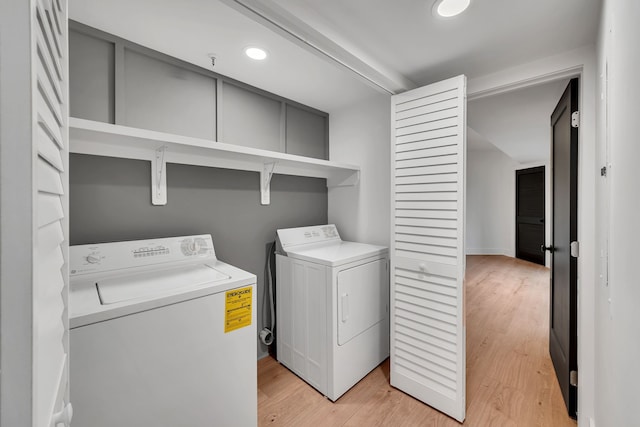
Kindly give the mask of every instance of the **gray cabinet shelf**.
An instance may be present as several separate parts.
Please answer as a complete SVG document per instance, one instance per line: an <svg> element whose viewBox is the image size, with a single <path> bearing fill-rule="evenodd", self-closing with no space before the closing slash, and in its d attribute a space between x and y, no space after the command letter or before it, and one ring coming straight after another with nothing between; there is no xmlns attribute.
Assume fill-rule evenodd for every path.
<svg viewBox="0 0 640 427"><path fill-rule="evenodd" d="M262 204L269 204L269 186L272 173L327 179L327 187L353 186L358 184L360 171L358 166L253 148L242 146L142 129L75 118L69 118L69 129L70 151L76 153L151 161L152 165L152 198L153 204L161 205L166 204L166 163L173 163L260 172L261 178L261 188Z"/></svg>

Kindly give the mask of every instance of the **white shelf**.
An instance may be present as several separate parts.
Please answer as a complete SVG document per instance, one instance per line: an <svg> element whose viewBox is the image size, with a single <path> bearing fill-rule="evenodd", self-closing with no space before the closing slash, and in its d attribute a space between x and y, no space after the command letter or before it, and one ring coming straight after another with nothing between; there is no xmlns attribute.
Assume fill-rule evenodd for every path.
<svg viewBox="0 0 640 427"><path fill-rule="evenodd" d="M166 163L173 163L259 172L261 177L262 204L268 204L269 186L272 173L327 179L327 187L352 186L358 184L360 171L358 166L235 145L141 129L75 118L69 118L69 129L70 151L76 153L152 161L152 192L154 204L166 204Z"/></svg>

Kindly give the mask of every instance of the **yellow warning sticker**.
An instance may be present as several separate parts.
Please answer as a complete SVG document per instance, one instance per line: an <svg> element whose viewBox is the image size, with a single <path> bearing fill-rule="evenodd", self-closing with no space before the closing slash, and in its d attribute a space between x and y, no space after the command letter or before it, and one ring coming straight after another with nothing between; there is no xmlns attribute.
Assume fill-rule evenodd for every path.
<svg viewBox="0 0 640 427"><path fill-rule="evenodd" d="M252 286L235 289L226 292L225 305L225 333L226 333L251 325L252 319Z"/></svg>

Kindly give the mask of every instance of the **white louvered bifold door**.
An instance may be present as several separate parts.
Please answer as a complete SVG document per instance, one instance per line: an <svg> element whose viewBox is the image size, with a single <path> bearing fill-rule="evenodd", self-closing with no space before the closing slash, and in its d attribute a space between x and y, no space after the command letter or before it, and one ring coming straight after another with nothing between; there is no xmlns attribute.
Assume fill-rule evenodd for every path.
<svg viewBox="0 0 640 427"><path fill-rule="evenodd" d="M34 126L33 142L34 146L35 198L34 215L34 289L33 314L34 318L33 383L35 425L45 427L69 424L65 420L68 401L68 266L68 126L67 15L66 0L35 0L33 34L36 53L34 60L35 87L33 92Z"/></svg>
<svg viewBox="0 0 640 427"><path fill-rule="evenodd" d="M396 387L459 421L465 419L465 336L463 279L465 270L464 232L464 211L466 132L466 76L461 76L397 95L392 97L391 212L391 384Z"/></svg>

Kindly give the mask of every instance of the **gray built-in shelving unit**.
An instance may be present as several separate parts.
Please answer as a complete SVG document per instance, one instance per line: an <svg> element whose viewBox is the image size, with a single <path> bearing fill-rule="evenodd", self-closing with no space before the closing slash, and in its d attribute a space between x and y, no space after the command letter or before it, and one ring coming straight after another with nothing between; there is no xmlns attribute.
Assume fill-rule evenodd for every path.
<svg viewBox="0 0 640 427"><path fill-rule="evenodd" d="M327 179L327 186L356 185L359 178L359 167L329 161L328 138L328 114L289 100L76 22L70 21L70 152L151 161L152 204L166 205L166 163L176 163L260 172L261 204L270 204L269 185L274 173Z"/></svg>

